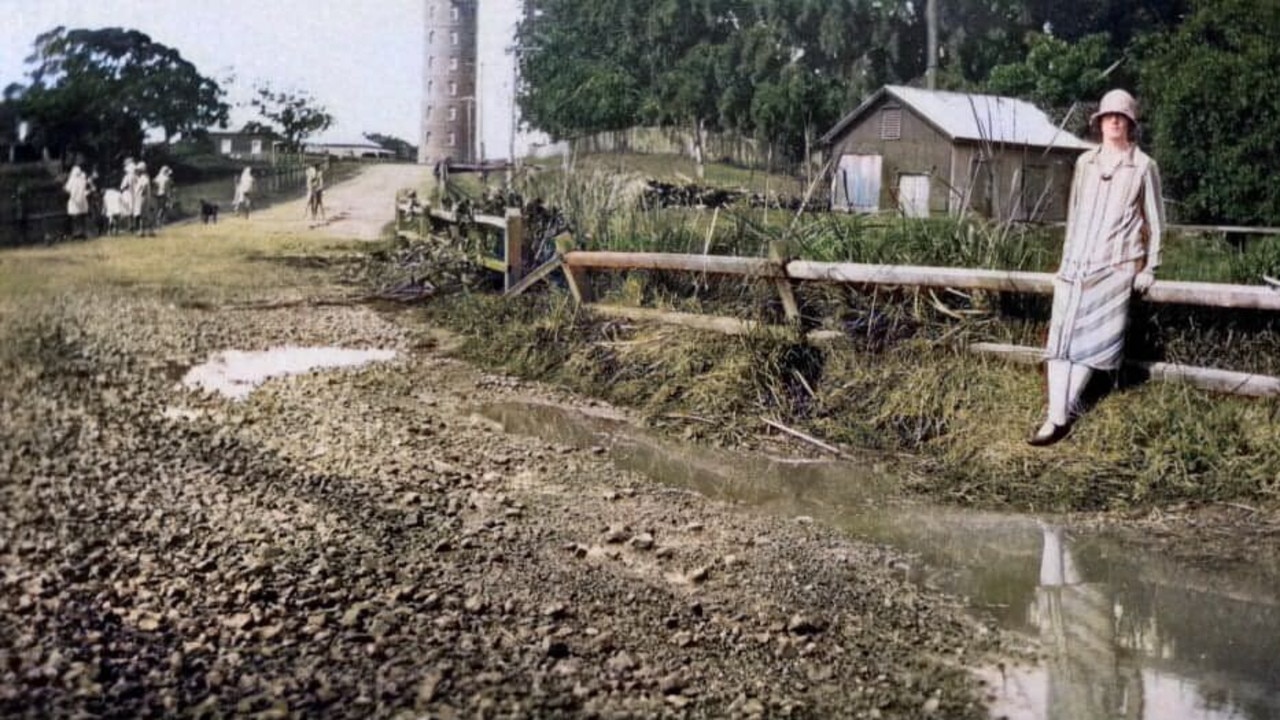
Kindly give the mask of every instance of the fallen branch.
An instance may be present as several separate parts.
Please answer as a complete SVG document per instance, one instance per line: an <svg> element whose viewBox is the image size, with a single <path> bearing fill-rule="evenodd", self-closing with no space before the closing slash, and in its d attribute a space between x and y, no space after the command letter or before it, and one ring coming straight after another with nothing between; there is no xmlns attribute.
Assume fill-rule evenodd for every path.
<svg viewBox="0 0 1280 720"><path fill-rule="evenodd" d="M853 459L849 455L837 447L775 421L762 416L761 420L767 425L782 432L844 459Z"/></svg>
<svg viewBox="0 0 1280 720"><path fill-rule="evenodd" d="M333 298L308 298L274 301L263 301L225 304L217 307L223 310L270 310L297 307L308 307L353 306L367 303L382 298L377 295L364 295Z"/></svg>
<svg viewBox="0 0 1280 720"><path fill-rule="evenodd" d="M711 425L717 424L713 420L699 416L679 413L666 413L661 416L667 418L681 420L695 421Z"/></svg>

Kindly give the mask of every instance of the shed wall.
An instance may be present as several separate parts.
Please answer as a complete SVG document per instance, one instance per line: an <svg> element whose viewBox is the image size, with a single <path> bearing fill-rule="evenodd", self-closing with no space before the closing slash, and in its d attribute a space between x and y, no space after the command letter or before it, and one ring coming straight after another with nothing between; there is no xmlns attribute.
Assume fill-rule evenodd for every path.
<svg viewBox="0 0 1280 720"><path fill-rule="evenodd" d="M900 177L905 174L923 174L931 176L929 204L930 213L945 213L948 209L947 181L950 176L951 162L951 149L948 139L908 108L891 98L887 98L868 111L860 121L852 125L847 133L833 142L832 151L837 158L845 154L877 154L883 157L880 208L885 210L898 208L897 190ZM900 137L896 140L881 139L881 121L886 107L901 109Z"/></svg>
<svg viewBox="0 0 1280 720"><path fill-rule="evenodd" d="M892 97L885 97L831 143L830 150L835 161L845 154L881 155L883 172L881 179L880 210L899 209L898 186L903 175L928 175L930 179L929 214L960 213L964 208L991 218L1059 222L1065 219L1071 178L1079 151L1072 149L1048 149L1025 146L984 147L979 143L963 141L954 142L909 107ZM882 120L885 109L901 108L900 136L896 140L882 138Z"/></svg>

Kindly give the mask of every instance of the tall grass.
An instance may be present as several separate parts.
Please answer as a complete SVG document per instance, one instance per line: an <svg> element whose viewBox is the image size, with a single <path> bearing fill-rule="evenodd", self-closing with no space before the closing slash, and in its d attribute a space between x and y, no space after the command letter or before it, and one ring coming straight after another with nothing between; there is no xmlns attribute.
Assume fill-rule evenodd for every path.
<svg viewBox="0 0 1280 720"><path fill-rule="evenodd" d="M760 416L774 417L837 443L901 454L910 484L922 492L956 502L1056 510L1130 507L1184 501L1240 500L1280 503L1280 403L1216 396L1179 386L1119 384L1086 414L1067 442L1048 450L1028 447L1022 440L1043 413L1043 382L1035 371L968 353L967 346L980 340L1038 346L1047 328L1049 297L871 288L810 283L797 288L806 328L819 325L840 331L840 339L819 347L778 333L725 337L604 320L574 306L561 291L513 302L474 296L443 301L430 312L470 336L467 352L476 360L640 408L652 417L693 416L685 434L710 441L751 445L760 433ZM800 257L817 260L1049 271L1061 253L1061 229L998 224L972 218L927 220L849 215L770 212L741 208L716 211L644 209L636 201L639 178L596 170L567 175L543 174L540 197L565 209L579 230L579 243L587 248L764 256L770 243L783 241ZM1280 375L1280 319L1269 314L1136 304L1127 353L1135 357ZM594 274L598 288L609 300L782 323L776 291L767 281L677 273ZM1280 275L1280 243L1264 238L1235 245L1218 236L1168 236L1161 278L1255 283L1262 274Z"/></svg>

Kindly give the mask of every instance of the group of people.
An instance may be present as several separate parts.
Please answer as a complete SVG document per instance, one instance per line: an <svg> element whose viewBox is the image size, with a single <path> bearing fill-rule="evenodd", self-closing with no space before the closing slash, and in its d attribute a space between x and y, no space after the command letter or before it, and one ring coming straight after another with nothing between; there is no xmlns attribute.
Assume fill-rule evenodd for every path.
<svg viewBox="0 0 1280 720"><path fill-rule="evenodd" d="M67 197L68 233L70 237L87 238L92 217L100 215L105 225L98 229L108 233L133 232L141 236L154 236L156 228L164 225L171 210L174 193L174 182L171 168L163 165L153 178L148 172L146 163L129 158L124 159L122 177L119 187L99 192L96 173L86 174L80 163L73 165L63 186ZM236 178L233 190L232 212L247 218L252 208L255 195L256 179L252 167L246 166ZM313 220L326 217L323 201L324 175L318 163L306 168L307 217Z"/></svg>
<svg viewBox="0 0 1280 720"><path fill-rule="evenodd" d="M106 189L101 196L101 212L108 232L131 231L143 236L154 235L155 228L164 224L168 214L174 186L171 168L163 165L153 179L148 173L146 163L129 157L124 160L122 178L118 189ZM98 189L96 185L97 176L86 174L78 162L71 169L63 187L68 196L66 209L69 220L70 236L83 238L87 236Z"/></svg>

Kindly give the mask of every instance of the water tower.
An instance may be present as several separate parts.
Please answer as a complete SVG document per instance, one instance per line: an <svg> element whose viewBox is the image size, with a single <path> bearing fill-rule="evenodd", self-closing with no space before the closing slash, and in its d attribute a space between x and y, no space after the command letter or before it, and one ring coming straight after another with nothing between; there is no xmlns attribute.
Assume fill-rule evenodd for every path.
<svg viewBox="0 0 1280 720"><path fill-rule="evenodd" d="M478 118L477 49L478 0L426 0L423 106L418 161L430 164L447 157L456 163L472 163L477 161L476 143Z"/></svg>

